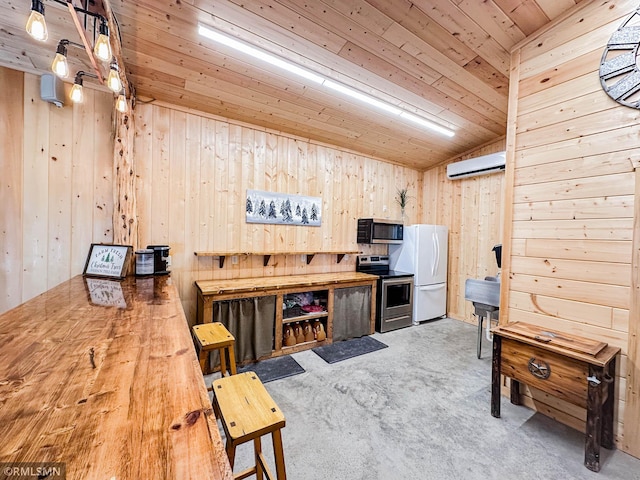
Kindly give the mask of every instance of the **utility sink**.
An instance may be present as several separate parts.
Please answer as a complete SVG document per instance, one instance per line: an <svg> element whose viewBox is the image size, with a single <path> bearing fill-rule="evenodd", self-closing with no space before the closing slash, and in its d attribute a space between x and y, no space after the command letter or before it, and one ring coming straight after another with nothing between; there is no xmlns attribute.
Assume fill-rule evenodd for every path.
<svg viewBox="0 0 640 480"><path fill-rule="evenodd" d="M474 303L474 307L477 304L482 304L491 307L498 308L500 301L500 285L501 285L499 277L488 277L483 280L477 279L467 279L465 283L465 299Z"/></svg>
<svg viewBox="0 0 640 480"><path fill-rule="evenodd" d="M490 328L492 319L497 320L499 315L500 293L501 282L499 277L487 276L484 280L478 279L467 279L465 282L465 299L472 302L475 310L475 314L478 318L477 358L481 358L482 327L484 318L487 317L487 339L491 340Z"/></svg>

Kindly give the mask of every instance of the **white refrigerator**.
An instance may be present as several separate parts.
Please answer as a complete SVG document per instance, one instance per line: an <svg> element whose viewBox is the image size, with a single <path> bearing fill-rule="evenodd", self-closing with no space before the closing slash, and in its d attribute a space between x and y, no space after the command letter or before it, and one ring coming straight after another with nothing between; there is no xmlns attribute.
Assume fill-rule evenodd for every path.
<svg viewBox="0 0 640 480"><path fill-rule="evenodd" d="M422 321L443 317L446 313L447 293L446 289L448 254L448 230L447 226L418 224L404 227L403 240L402 244L394 245L389 245L390 269L414 273L413 318L413 323L417 324Z"/></svg>

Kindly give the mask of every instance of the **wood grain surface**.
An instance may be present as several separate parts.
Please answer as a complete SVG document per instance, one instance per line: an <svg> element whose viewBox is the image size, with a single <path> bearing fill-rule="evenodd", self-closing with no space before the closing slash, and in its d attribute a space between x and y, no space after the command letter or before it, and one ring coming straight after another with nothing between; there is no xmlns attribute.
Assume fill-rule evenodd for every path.
<svg viewBox="0 0 640 480"><path fill-rule="evenodd" d="M235 293L265 291L272 289L282 289L294 287L309 287L321 285L349 283L367 281L369 282L377 280L377 276L358 272L337 272L311 275L299 275L281 276L224 280L203 280L195 282L200 294L205 295L212 295L230 293Z"/></svg>
<svg viewBox="0 0 640 480"><path fill-rule="evenodd" d="M231 473L217 427L181 304L171 277L128 278L121 282L90 279L77 276L0 316L0 439L0 462L62 462L66 464L67 479L108 478L127 479L231 479ZM120 306L105 306L100 303L112 303Z"/></svg>

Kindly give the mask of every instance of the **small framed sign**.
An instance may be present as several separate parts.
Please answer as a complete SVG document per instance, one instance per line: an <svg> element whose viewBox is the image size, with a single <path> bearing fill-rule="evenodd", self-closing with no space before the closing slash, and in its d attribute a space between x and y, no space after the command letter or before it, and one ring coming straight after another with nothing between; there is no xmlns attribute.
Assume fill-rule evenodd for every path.
<svg viewBox="0 0 640 480"><path fill-rule="evenodd" d="M85 276L108 277L121 279L125 277L127 268L132 251L132 247L125 245L91 244L83 273Z"/></svg>

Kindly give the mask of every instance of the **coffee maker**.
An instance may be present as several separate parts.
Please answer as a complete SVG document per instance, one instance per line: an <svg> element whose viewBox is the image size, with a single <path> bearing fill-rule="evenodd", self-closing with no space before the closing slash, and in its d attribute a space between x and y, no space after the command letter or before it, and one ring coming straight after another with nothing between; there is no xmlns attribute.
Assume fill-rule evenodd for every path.
<svg viewBox="0 0 640 480"><path fill-rule="evenodd" d="M166 275L170 273L169 267L171 266L171 257L169 254L170 247L167 245L148 245L147 249L153 250L154 256L154 275Z"/></svg>

